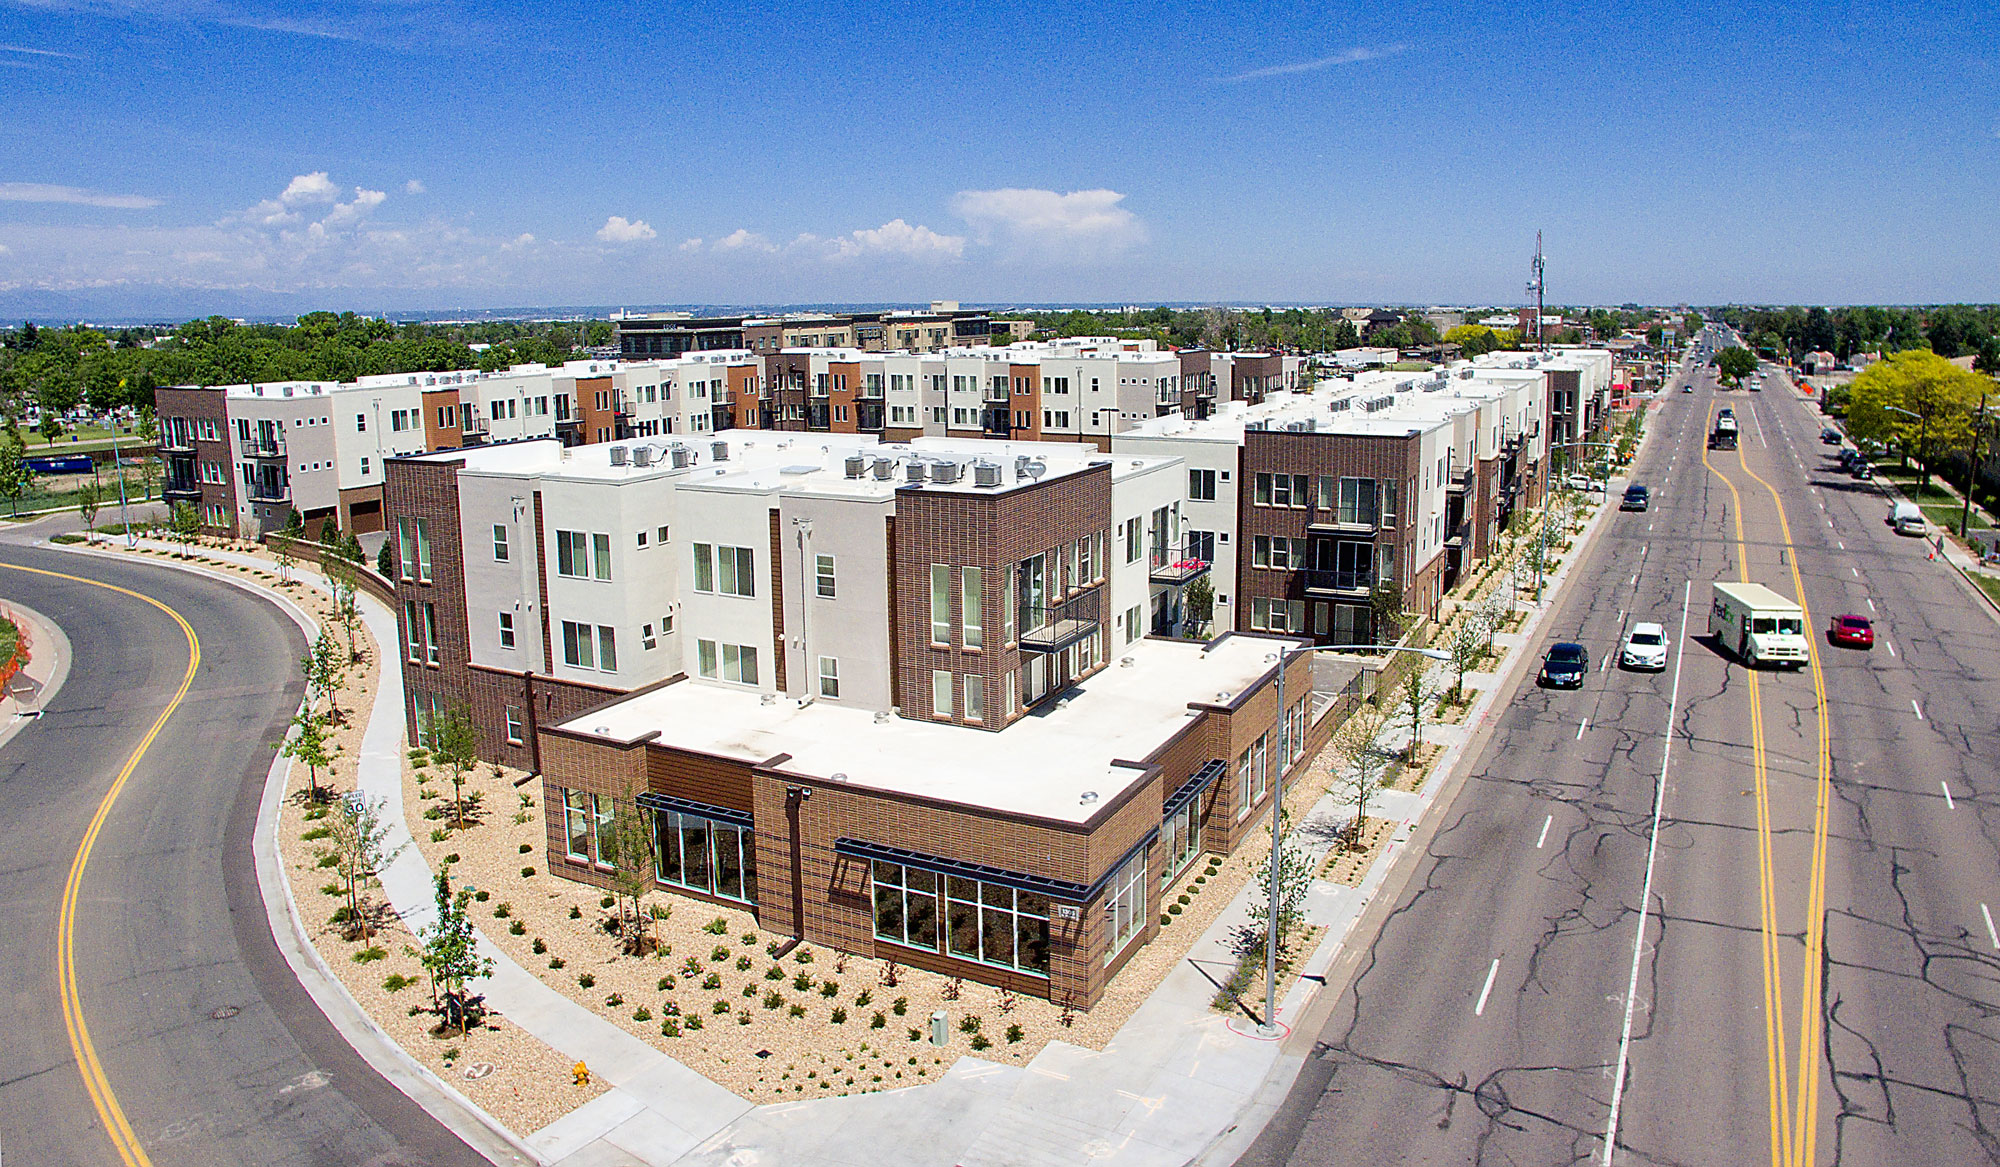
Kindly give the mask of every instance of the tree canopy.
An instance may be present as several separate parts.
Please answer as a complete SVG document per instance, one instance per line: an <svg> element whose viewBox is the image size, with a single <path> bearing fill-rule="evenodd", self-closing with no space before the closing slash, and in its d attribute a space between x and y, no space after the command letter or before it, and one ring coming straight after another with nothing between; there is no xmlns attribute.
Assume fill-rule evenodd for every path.
<svg viewBox="0 0 2000 1167"><path fill-rule="evenodd" d="M1987 339L2000 335L2000 305L1949 304L1913 307L1731 307L1720 312L1721 318L1747 336L1756 338L1760 349L1769 341L1775 355L1796 360L1813 351L1829 351L1842 361L1862 352L1890 353L1927 348L1947 358L1979 353Z"/></svg>
<svg viewBox="0 0 2000 1167"><path fill-rule="evenodd" d="M1864 370L1851 384L1846 417L1849 432L1855 439L1886 447L1893 443L1927 468L1964 448L1971 435L1971 416L1984 394L1996 392L1992 378L1962 368L1926 349L1898 352Z"/></svg>

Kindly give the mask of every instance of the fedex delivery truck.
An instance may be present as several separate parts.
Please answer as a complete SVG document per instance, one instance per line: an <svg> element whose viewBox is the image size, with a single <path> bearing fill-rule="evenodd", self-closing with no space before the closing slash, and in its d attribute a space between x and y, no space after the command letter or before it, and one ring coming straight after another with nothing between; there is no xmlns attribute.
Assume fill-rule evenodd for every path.
<svg viewBox="0 0 2000 1167"><path fill-rule="evenodd" d="M1719 582L1714 583L1709 630L1719 643L1752 667L1770 663L1796 669L1809 662L1811 648L1806 638L1804 613L1801 606L1768 588L1754 583Z"/></svg>

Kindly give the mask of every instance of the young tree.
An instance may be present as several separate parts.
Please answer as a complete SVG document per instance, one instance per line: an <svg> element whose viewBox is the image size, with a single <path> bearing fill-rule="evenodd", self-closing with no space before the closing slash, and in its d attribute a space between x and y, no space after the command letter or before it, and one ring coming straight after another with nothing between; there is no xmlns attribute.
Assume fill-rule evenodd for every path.
<svg viewBox="0 0 2000 1167"><path fill-rule="evenodd" d="M183 553L187 555L199 537L201 524L199 514L191 503L177 501L172 508L170 514L170 530L175 541L181 544Z"/></svg>
<svg viewBox="0 0 2000 1167"><path fill-rule="evenodd" d="M1359 850L1368 803L1380 784L1381 775L1392 757L1377 744L1377 739L1388 720L1387 712L1371 701L1360 704L1334 734L1329 743L1345 777L1336 776L1346 803L1354 808L1354 816L1348 832L1347 846Z"/></svg>
<svg viewBox="0 0 2000 1167"><path fill-rule="evenodd" d="M391 580L395 579L395 559L394 540L385 538L379 550L376 561L376 572L385 579Z"/></svg>
<svg viewBox="0 0 2000 1167"><path fill-rule="evenodd" d="M1743 377L1755 372L1758 365L1757 357L1749 350L1736 345L1721 350L1714 358L1714 363L1720 375L1735 383L1740 383Z"/></svg>
<svg viewBox="0 0 2000 1167"><path fill-rule="evenodd" d="M55 440L66 432L66 427L57 413L45 411L42 416L36 430L51 447Z"/></svg>
<svg viewBox="0 0 2000 1167"><path fill-rule="evenodd" d="M8 500L14 514L18 515L20 502L37 491L36 472L27 464L24 446L19 436L11 431L0 435L0 496Z"/></svg>
<svg viewBox="0 0 2000 1167"><path fill-rule="evenodd" d="M1373 628L1373 643L1380 645L1392 644L1400 638L1403 609L1403 599L1400 586L1393 580L1383 580L1375 585L1370 594L1370 603Z"/></svg>
<svg viewBox="0 0 2000 1167"><path fill-rule="evenodd" d="M1412 763L1416 760L1421 743L1421 734L1428 705L1436 697L1421 668L1413 667L1405 676L1400 695L1401 712L1410 731L1410 741L1405 754Z"/></svg>
<svg viewBox="0 0 2000 1167"><path fill-rule="evenodd" d="M309 802L319 804L326 800L327 792L322 790L317 780L318 769L331 767L325 723L321 716L311 711L309 706L299 710L293 717L288 737L278 745L279 754L307 765L309 770Z"/></svg>
<svg viewBox="0 0 2000 1167"><path fill-rule="evenodd" d="M80 517L85 521L88 534L94 537L94 523L104 499L104 491L101 485L94 481L82 485L77 492L77 506Z"/></svg>
<svg viewBox="0 0 2000 1167"><path fill-rule="evenodd" d="M302 671L306 679L309 705L316 704L323 698L326 703L326 714L330 723L337 724L343 719L337 705L337 693L344 688L351 657L337 646L331 634L323 626L301 661Z"/></svg>
<svg viewBox="0 0 2000 1167"><path fill-rule="evenodd" d="M266 536L265 541L271 552L282 586L289 587L292 583L291 572L296 560L296 539L288 529L281 529Z"/></svg>
<svg viewBox="0 0 2000 1167"><path fill-rule="evenodd" d="M358 588L357 565L343 557L333 557L324 561L323 565L332 595L332 617L342 630L346 642L350 662L359 664L364 658L359 639L360 621L357 598Z"/></svg>
<svg viewBox="0 0 2000 1167"><path fill-rule="evenodd" d="M1188 619L1196 636L1205 635L1213 616L1215 592L1208 575L1204 574L1190 583L1185 590L1185 600Z"/></svg>
<svg viewBox="0 0 2000 1167"><path fill-rule="evenodd" d="M467 981L489 976L494 962L477 954L475 933L469 921L468 908L473 894L469 888L453 892L450 881L450 862L442 863L435 878L436 923L418 930L423 946L419 953L420 962L430 977L434 1003L443 1018L440 1028L455 1028L464 1036L472 1019L472 1001L464 990Z"/></svg>
<svg viewBox="0 0 2000 1167"><path fill-rule="evenodd" d="M1487 630L1488 610L1483 606L1462 608L1455 627L1447 639L1445 646L1455 678L1451 696L1455 704L1463 699L1465 677L1482 659L1490 643L1492 633Z"/></svg>
<svg viewBox="0 0 2000 1167"><path fill-rule="evenodd" d="M1292 831L1289 812L1281 810L1279 824L1279 848L1277 854L1275 892L1271 864L1258 866L1256 880L1260 894L1254 898L1248 912L1255 938L1249 953L1262 956L1268 939L1271 913L1277 911L1278 951L1281 959L1287 951L1291 935L1303 919L1305 905L1317 873L1304 841Z"/></svg>
<svg viewBox="0 0 2000 1167"><path fill-rule="evenodd" d="M615 895L622 949L627 955L644 955L650 950L649 923L642 900L654 885L652 825L648 813L631 799L617 801L608 829L601 829L598 838L601 859L613 867L611 892Z"/></svg>
<svg viewBox="0 0 2000 1167"><path fill-rule="evenodd" d="M433 760L445 768L454 790L451 812L452 826L461 828L467 825L463 783L467 774L477 766L477 734L467 707L460 702L441 714L425 712L425 736L429 739Z"/></svg>
<svg viewBox="0 0 2000 1167"><path fill-rule="evenodd" d="M369 938L375 931L365 909L365 889L376 880L377 873L400 853L402 846L387 848L389 826L383 816L384 801L365 800L357 793L344 799L326 824L330 833L326 846L317 851L321 858L333 857L333 870L344 886L347 911L345 917L345 938L351 941Z"/></svg>

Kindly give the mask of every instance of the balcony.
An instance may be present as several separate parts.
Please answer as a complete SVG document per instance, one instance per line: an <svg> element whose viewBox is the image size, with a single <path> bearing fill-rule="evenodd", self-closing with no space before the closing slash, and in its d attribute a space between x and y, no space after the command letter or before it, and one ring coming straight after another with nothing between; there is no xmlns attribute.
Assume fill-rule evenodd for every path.
<svg viewBox="0 0 2000 1167"><path fill-rule="evenodd" d="M248 499L254 503L285 503L290 501L289 483L260 480L248 486Z"/></svg>
<svg viewBox="0 0 2000 1167"><path fill-rule="evenodd" d="M159 448L162 453L186 453L191 454L195 452L194 438L188 433L172 434L162 429L159 438Z"/></svg>
<svg viewBox="0 0 2000 1167"><path fill-rule="evenodd" d="M1463 493L1470 488L1473 476L1470 468L1451 471L1447 476L1446 485L1448 492Z"/></svg>
<svg viewBox="0 0 2000 1167"><path fill-rule="evenodd" d="M170 478L163 485L163 496L169 503L183 501L199 503L201 495L201 485L198 481L191 479Z"/></svg>
<svg viewBox="0 0 2000 1167"><path fill-rule="evenodd" d="M1345 594L1366 594L1375 587L1378 577L1374 571L1309 570L1302 573L1306 590L1310 592Z"/></svg>
<svg viewBox="0 0 2000 1167"><path fill-rule="evenodd" d="M988 384L984 394L985 403L993 405L1006 405L1011 404L1011 389L1005 384L997 386Z"/></svg>
<svg viewBox="0 0 2000 1167"><path fill-rule="evenodd" d="M241 440L239 444L243 456L255 458L284 458L286 454L286 443L282 436L271 437L267 436L261 436Z"/></svg>
<svg viewBox="0 0 2000 1167"><path fill-rule="evenodd" d="M1152 547L1149 552L1149 578L1152 583L1170 586L1183 586L1208 573L1210 566L1209 560L1192 554L1189 547L1185 544L1175 549L1163 545Z"/></svg>
<svg viewBox="0 0 2000 1167"><path fill-rule="evenodd" d="M875 383L864 382L858 399L865 401L882 401L884 397L884 391L882 386L879 382Z"/></svg>
<svg viewBox="0 0 2000 1167"><path fill-rule="evenodd" d="M1355 509L1342 512L1315 511L1309 526L1315 530L1355 535L1370 536L1382 528L1381 516L1377 513L1366 510Z"/></svg>
<svg viewBox="0 0 2000 1167"><path fill-rule="evenodd" d="M1100 619L1100 588L1094 587L1073 596L1061 604L1034 610L1039 623L1033 627L1023 627L1017 642L1024 651L1055 653L1079 643L1098 630Z"/></svg>

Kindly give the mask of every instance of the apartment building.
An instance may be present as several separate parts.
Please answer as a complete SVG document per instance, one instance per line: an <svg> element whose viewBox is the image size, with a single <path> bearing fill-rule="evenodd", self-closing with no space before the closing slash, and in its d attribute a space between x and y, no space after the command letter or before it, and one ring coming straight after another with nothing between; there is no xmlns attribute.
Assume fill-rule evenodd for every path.
<svg viewBox="0 0 2000 1167"><path fill-rule="evenodd" d="M213 533L234 532L237 507L237 449L228 416L224 387L167 387L156 390L155 403L159 448L163 466L163 497L170 506L184 503L196 509L204 529Z"/></svg>
<svg viewBox="0 0 2000 1167"><path fill-rule="evenodd" d="M1543 437L1545 378L1534 372L1486 373L1464 366L1427 375L1366 374L1322 384L1309 394L1274 393L1262 404L1226 403L1211 417L1166 417L1117 436L1113 453L1176 457L1187 467L1184 541L1171 553L1208 563L1216 628L1308 635L1321 644L1377 643L1373 600L1378 587L1393 587L1406 610L1433 613L1466 564L1486 555L1518 505L1538 505L1545 464Z"/></svg>
<svg viewBox="0 0 2000 1167"><path fill-rule="evenodd" d="M1274 645L1250 636L1204 644L1147 640L1154 597L1206 568L1166 560L1160 550L1180 537L1184 467L1176 458L1110 457L1084 446L939 439L883 445L871 435L725 432L703 442L653 441L573 447L546 440L418 455L392 461L386 491L396 528L398 601L412 738L423 741L426 714L466 701L480 730L482 755L543 772L552 872L603 883L593 838L614 800L638 799L661 829L661 882L688 894L749 905L774 929L1088 1005L1157 917L1156 899L1201 851L1233 848L1264 801L1275 760ZM1292 706L1294 762L1305 748L1310 672L1296 665ZM958 909L1006 893L1008 925L990 936Z"/></svg>
<svg viewBox="0 0 2000 1167"><path fill-rule="evenodd" d="M1561 348L1546 352L1498 351L1482 355L1471 363L1479 370L1538 370L1547 380L1548 446L1571 466L1584 458L1587 442L1601 440L1610 409L1613 366L1613 353L1603 349Z"/></svg>
<svg viewBox="0 0 2000 1167"><path fill-rule="evenodd" d="M933 301L928 311L919 310L700 317L679 313L617 313L612 317L618 333L618 353L626 359L670 358L687 352L745 350L763 355L789 348L854 348L874 352L899 350L925 352L986 344L991 328L990 315L984 310L961 308L956 301Z"/></svg>

